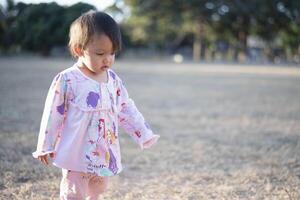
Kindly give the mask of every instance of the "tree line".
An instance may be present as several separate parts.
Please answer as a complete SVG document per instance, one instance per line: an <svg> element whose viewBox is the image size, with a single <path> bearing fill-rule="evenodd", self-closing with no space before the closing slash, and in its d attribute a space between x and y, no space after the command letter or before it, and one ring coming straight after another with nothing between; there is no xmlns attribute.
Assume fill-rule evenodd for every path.
<svg viewBox="0 0 300 200"><path fill-rule="evenodd" d="M231 59L236 61L245 57L249 56L249 48L247 45L250 36L259 39L264 42L261 49L268 59L273 62L279 54L285 60L299 59L300 53L300 0L253 0L249 1L239 0L166 0L162 1L158 0L124 0L131 9L131 17L129 18L131 35L135 35L135 40L140 40L140 42L155 41L154 43L160 45L164 48L176 49L176 47L185 44L189 45L193 50L193 56L194 60L204 59L209 55L214 58L216 51L222 52L227 56L231 51Z"/></svg>
<svg viewBox="0 0 300 200"><path fill-rule="evenodd" d="M2 52L15 52L19 50L26 51L38 52L44 55L48 55L53 47L58 46L66 45L68 40L69 27L73 20L77 18L82 13L95 8L94 6L83 3L78 3L68 7L64 7L54 3L27 4L20 2L16 4L11 0L7 0L7 10L1 9L1 16L0 35L1 45L0 47Z"/></svg>
<svg viewBox="0 0 300 200"><path fill-rule="evenodd" d="M260 50L262 54L266 56L268 60L274 61L279 55L282 60L291 61L300 58L300 0L253 0L249 1L237 0L146 0L116 0L114 4L106 9L108 13L125 16L124 8L129 8L130 15L121 21L121 26L125 48L149 48L160 51L165 51L171 54L179 52L185 49L195 61L210 59L214 60L216 56L221 55L223 59L227 59L235 61L244 60L250 56L251 50L249 43L249 37L258 39L258 47L254 46L252 50ZM0 20L0 52L12 52L20 50L38 52L44 55L48 55L54 46L66 46L68 39L68 34L70 23L81 14L89 10L97 10L94 6L84 3L78 3L71 6L61 6L55 3L26 4L20 2L15 4L13 0L7 0L7 8L1 7Z"/></svg>

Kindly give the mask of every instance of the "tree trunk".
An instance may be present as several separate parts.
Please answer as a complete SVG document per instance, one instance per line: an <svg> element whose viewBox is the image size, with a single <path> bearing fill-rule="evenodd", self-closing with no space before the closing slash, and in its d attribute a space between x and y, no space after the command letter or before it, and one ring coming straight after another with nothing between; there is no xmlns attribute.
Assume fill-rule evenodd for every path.
<svg viewBox="0 0 300 200"><path fill-rule="evenodd" d="M247 51L247 36L248 36L246 32L244 31L238 31L237 35L238 41L237 45L234 48L233 60L236 62L244 61L242 60L241 59L241 55L246 58L247 54L246 49Z"/></svg>
<svg viewBox="0 0 300 200"><path fill-rule="evenodd" d="M200 61L201 57L203 60L204 56L204 37L205 39L204 30L204 22L201 18L197 18L199 19L196 22L194 32L193 52L193 60L196 62Z"/></svg>
<svg viewBox="0 0 300 200"><path fill-rule="evenodd" d="M240 31L239 34L239 39L241 46L241 53L242 57L247 58L247 36L248 36L246 32L244 31Z"/></svg>

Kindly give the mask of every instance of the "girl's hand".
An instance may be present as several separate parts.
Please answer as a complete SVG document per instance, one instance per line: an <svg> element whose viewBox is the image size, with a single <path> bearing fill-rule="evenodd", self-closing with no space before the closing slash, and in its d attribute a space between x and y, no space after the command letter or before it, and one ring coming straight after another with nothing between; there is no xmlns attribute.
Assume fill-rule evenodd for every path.
<svg viewBox="0 0 300 200"><path fill-rule="evenodd" d="M43 164L48 165L49 164L48 159L48 155L52 158L54 157L54 153L50 153L50 154L47 154L42 156L38 156L38 158Z"/></svg>

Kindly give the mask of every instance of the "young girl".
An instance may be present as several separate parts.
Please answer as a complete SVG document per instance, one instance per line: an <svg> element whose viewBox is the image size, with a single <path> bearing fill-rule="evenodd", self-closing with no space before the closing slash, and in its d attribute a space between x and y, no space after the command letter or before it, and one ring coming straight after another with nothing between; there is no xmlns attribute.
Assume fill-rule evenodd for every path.
<svg viewBox="0 0 300 200"><path fill-rule="evenodd" d="M79 60L71 67L59 73L54 79L49 89L41 122L37 148L33 156L48 165L48 154L53 160L53 165L62 168L62 178L60 186L60 199L98 199L100 194L104 192L107 186L108 177L120 173L122 169L119 141L118 127L119 123L142 149L148 148L158 141L159 135L154 135L149 126L130 98L121 80L114 71L110 69L115 60L115 54L121 47L121 37L118 25L110 16L102 12L91 11L84 14L74 21L71 25L69 47L72 55Z"/></svg>

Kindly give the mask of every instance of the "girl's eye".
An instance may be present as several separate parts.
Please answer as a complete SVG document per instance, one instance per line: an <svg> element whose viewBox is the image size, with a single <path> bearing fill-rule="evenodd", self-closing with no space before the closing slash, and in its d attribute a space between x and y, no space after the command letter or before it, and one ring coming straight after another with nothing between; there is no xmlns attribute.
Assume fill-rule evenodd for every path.
<svg viewBox="0 0 300 200"><path fill-rule="evenodd" d="M96 53L96 55L103 56L105 54L103 53ZM115 55L115 52L111 53L109 54L111 55Z"/></svg>

